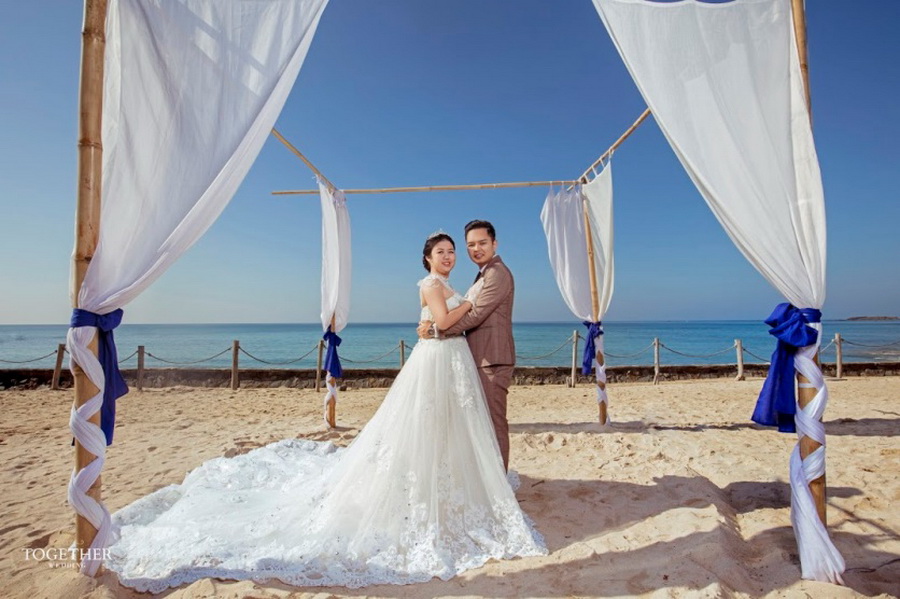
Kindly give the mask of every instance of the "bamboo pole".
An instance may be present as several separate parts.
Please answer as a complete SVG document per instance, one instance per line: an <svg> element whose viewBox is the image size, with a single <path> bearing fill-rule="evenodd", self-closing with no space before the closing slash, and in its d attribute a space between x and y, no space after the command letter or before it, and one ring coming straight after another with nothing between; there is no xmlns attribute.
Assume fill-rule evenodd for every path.
<svg viewBox="0 0 900 599"><path fill-rule="evenodd" d="M792 11L795 36L808 111L811 126L812 122L810 92L808 74L808 55L805 13L803 0L792 0ZM809 482L809 488L814 500L820 520L827 526L826 502L826 476L823 472L822 476ZM811 382L798 373L797 377L798 387L798 402L800 409L804 409L815 397L816 389L808 386ZM808 456L822 445L807 436L801 436L799 442L801 459L805 460ZM817 352L813 360L819 365L819 357Z"/></svg>
<svg viewBox="0 0 900 599"><path fill-rule="evenodd" d="M137 387L138 391L143 391L145 360L145 345L138 345L137 364L137 372L136 376L137 382Z"/></svg>
<svg viewBox="0 0 900 599"><path fill-rule="evenodd" d="M572 351L571 374L570 385L572 388L576 387L577 375L577 363L578 341L578 331L574 329L572 337Z"/></svg>
<svg viewBox="0 0 900 599"><path fill-rule="evenodd" d="M326 417L327 422L330 428L336 428L336 407L337 379L328 372L327 385L335 389L335 391L328 399L326 403L327 412ZM335 333L335 316L332 314L331 325L331 331Z"/></svg>
<svg viewBox="0 0 900 599"><path fill-rule="evenodd" d="M834 341L836 349L836 379L843 379L843 364L842 341L842 337L840 333L836 333L835 336Z"/></svg>
<svg viewBox="0 0 900 599"><path fill-rule="evenodd" d="M53 376L51 383L51 390L59 390L59 383L66 344L59 344L58 346L55 366Z"/></svg>
<svg viewBox="0 0 900 599"><path fill-rule="evenodd" d="M273 127L272 134L293 153L301 159L313 172L318 177L333 191L337 189L326 176L304 155L275 129ZM319 194L318 190L314 190L309 192Z"/></svg>
<svg viewBox="0 0 900 599"><path fill-rule="evenodd" d="M595 256L592 233L590 224L589 213L586 199L582 199L582 206L585 235L591 291L592 317L593 322L599 322L599 298L598 283L595 268ZM598 404L598 417L600 425L605 425L608 419L607 410L607 405L605 401L600 401ZM604 364L604 357L601 350L597 348L595 356L596 363L595 370L596 377L596 369ZM605 391L606 383L598 380L597 379L596 384L600 391Z"/></svg>
<svg viewBox="0 0 900 599"><path fill-rule="evenodd" d="M659 384L660 376L660 345L659 338L655 337L653 341L654 355L654 376L653 383L654 385Z"/></svg>
<svg viewBox="0 0 900 599"><path fill-rule="evenodd" d="M368 194L391 193L418 192L449 191L456 191L532 187L547 187L551 185L571 185L578 182L571 180L548 180L546 181L516 182L478 184L449 185L415 186L380 188L368 188L346 189L340 190L345 194ZM319 190L283 190L270 192L274 195L307 195L318 194Z"/></svg>
<svg viewBox="0 0 900 599"><path fill-rule="evenodd" d="M240 387L239 370L239 358L240 344L239 340L233 340L232 353L231 383L232 390L236 390Z"/></svg>
<svg viewBox="0 0 900 599"><path fill-rule="evenodd" d="M736 381L741 381L745 380L743 354L742 339L735 339L735 343L737 363L737 370Z"/></svg>
<svg viewBox="0 0 900 599"><path fill-rule="evenodd" d="M592 163L576 181L577 182L587 183L589 174L618 148L637 128L652 112L648 106L628 129L597 159Z"/></svg>
<svg viewBox="0 0 900 599"><path fill-rule="evenodd" d="M317 358L316 377L315 389L318 393L321 388L321 378L323 359L324 345L324 341L320 339L317 346L318 348Z"/></svg>
<svg viewBox="0 0 900 599"><path fill-rule="evenodd" d="M809 75L808 56L807 33L804 4L804 0L792 0L792 8L794 31L798 53L802 78L804 83L805 98L810 120L812 122L811 105L811 98L809 86Z"/></svg>
<svg viewBox="0 0 900 599"><path fill-rule="evenodd" d="M85 0L80 75L79 108L78 177L75 235L76 241L73 259L72 295L74 308L78 308L78 298L85 274L98 244L100 223L102 168L102 111L106 17L107 13L107 0ZM78 409L100 391L90 380L79 364L73 362L74 392L74 406ZM80 555L91 546L98 531L86 518L76 513L76 546ZM98 457L84 449L76 438L75 445L75 471L81 471ZM86 493L99 503L101 499L101 479L99 475ZM96 334L88 346L94 356L98 356L98 342ZM100 411L88 420L100 427Z"/></svg>

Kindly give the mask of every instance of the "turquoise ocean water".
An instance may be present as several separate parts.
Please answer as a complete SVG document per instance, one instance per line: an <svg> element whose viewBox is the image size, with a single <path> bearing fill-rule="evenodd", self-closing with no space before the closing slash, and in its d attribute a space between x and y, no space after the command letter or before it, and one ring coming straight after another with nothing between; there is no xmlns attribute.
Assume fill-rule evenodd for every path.
<svg viewBox="0 0 900 599"><path fill-rule="evenodd" d="M136 357L130 356L140 344L146 346L146 368L174 366L213 368L230 366L232 340L239 340L243 350L265 362L259 362L242 352L240 359L241 368L314 368L316 363L315 347L322 329L315 324L124 324L114 332L123 368L136 367ZM660 356L662 364L735 364L734 339L740 338L746 350L745 362L766 362L775 347L765 323L752 321L662 321L658 322L605 322L605 345L609 365L653 364L651 343L656 336L663 345ZM416 340L414 324L352 324L341 333L343 341L340 352L345 368L379 367L399 367L399 343L402 338L407 344L407 356ZM822 360L831 363L835 358L834 345L826 346L837 331L846 340L843 347L844 361L900 361L900 322L825 321ZM53 368L57 344L65 342L66 325L0 325L0 368ZM583 336L586 328L575 321L558 323L518 323L513 326L520 366L559 366L571 364L571 334L576 328ZM53 353L42 360L31 360Z"/></svg>

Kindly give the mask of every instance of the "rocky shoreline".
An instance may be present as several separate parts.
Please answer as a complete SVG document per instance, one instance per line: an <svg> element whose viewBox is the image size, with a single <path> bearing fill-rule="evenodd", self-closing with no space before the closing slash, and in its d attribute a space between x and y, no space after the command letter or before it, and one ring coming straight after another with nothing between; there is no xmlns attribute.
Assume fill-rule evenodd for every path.
<svg viewBox="0 0 900 599"><path fill-rule="evenodd" d="M231 387L231 369L199 369L164 368L144 370L144 388L160 388L180 386L218 388ZM316 371L312 369L293 370L281 369L241 369L239 386L249 388L272 388L283 387L307 389L316 387ZM660 367L660 381L727 378L735 378L737 371L735 364L717 365L665 365ZM50 387L53 375L53 369L0 369L0 389L34 389ZM516 367L513 379L513 385L566 385L571 375L570 367ZM399 369L345 369L341 384L341 389L385 388L391 385ZM842 375L854 377L900 376L900 362L844 362ZM653 365L608 367L607 372L608 380L611 384L623 382L651 382L654 377ZM765 377L768 369L765 364L745 364L744 371L746 377ZM121 371L131 389L136 388L136 369ZM59 384L61 388L69 388L73 385L70 371L62 371ZM577 373L577 385L589 385L594 378ZM823 364L823 371L828 378L835 376L835 364Z"/></svg>

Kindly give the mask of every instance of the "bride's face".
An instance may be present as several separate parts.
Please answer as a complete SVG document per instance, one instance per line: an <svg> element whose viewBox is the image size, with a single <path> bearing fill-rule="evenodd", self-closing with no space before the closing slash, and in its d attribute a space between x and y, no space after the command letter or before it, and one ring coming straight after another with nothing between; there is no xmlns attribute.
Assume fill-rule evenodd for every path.
<svg viewBox="0 0 900 599"><path fill-rule="evenodd" d="M456 259L456 255L454 247L450 241L442 240L433 247L429 257L429 261L431 268L431 272L448 278L450 272L455 265Z"/></svg>

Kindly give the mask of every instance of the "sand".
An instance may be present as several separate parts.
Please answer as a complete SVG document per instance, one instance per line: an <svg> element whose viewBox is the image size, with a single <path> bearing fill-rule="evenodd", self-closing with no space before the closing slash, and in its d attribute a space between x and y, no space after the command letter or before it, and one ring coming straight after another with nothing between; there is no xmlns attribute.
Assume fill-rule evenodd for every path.
<svg viewBox="0 0 900 599"><path fill-rule="evenodd" d="M748 421L762 379L670 382L659 386L637 383L610 387L612 426L603 432L595 425L596 403L591 388L554 386L513 387L508 404L512 432L511 467L520 473L519 502L548 540L549 556L494 562L450 580L407 586L382 586L359 589L299 589L279 583L236 582L207 579L165 593L170 598L229 597L573 597L888 597L900 594L900 376L829 381L831 399L826 414L828 445L828 515L831 535L847 562L846 587L801 580L796 545L789 519L788 457L796 437L758 428ZM339 430L327 432L320 415L321 393L288 389L202 389L181 387L134 392L119 401L119 423L102 478L104 501L112 512L164 485L180 482L186 473L209 458L239 453L283 438L299 436L345 444L352 440L383 399L384 388L343 392L338 408ZM36 559L35 549L66 549L74 537L74 518L65 498L73 457L68 422L71 391L0 391L3 409L0 431L3 501L0 529L0 598L148 597L120 586L111 572L94 579L79 575L70 563Z"/></svg>

